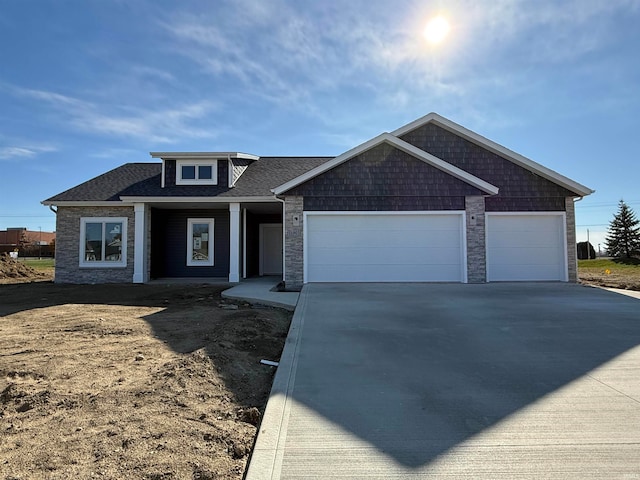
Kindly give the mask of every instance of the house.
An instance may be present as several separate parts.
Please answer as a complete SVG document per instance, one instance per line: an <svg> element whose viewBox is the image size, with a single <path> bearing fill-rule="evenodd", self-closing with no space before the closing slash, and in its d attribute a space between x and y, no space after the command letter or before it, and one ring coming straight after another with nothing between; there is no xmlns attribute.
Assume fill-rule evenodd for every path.
<svg viewBox="0 0 640 480"><path fill-rule="evenodd" d="M126 164L46 200L43 204L57 207L56 282L144 282L157 277L223 277L234 283L255 275L282 275L288 289L297 289L307 282L417 282L576 281L574 202L594 191L469 130L433 112L390 133L384 133L336 157L265 157L235 152L152 152L159 162Z"/></svg>

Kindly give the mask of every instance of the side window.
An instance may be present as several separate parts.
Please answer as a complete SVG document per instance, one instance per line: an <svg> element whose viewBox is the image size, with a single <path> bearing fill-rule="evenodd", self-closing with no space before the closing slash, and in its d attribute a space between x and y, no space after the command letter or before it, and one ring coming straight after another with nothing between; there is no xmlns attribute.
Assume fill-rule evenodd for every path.
<svg viewBox="0 0 640 480"><path fill-rule="evenodd" d="M80 247L80 267L121 267L126 266L126 244L127 240L126 236L127 218L93 217L81 218Z"/></svg>
<svg viewBox="0 0 640 480"><path fill-rule="evenodd" d="M189 218L187 228L187 266L214 266L214 218Z"/></svg>

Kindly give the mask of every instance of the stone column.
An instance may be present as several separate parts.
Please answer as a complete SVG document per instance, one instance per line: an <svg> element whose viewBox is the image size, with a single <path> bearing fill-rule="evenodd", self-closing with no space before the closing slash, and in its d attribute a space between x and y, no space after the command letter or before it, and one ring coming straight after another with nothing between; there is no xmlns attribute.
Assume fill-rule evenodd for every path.
<svg viewBox="0 0 640 480"><path fill-rule="evenodd" d="M565 197L566 245L567 257L568 279L569 282L576 283L578 279L577 270L577 256L576 241L575 218L575 205L572 197Z"/></svg>
<svg viewBox="0 0 640 480"><path fill-rule="evenodd" d="M482 283L486 282L486 265L485 220L485 204L484 197L480 196L465 196L466 222L467 262L467 281L470 283Z"/></svg>
<svg viewBox="0 0 640 480"><path fill-rule="evenodd" d="M284 238L285 254L285 272L284 276L285 286L287 289L296 290L301 289L304 281L303 272L303 196L285 196L284 215L283 214L285 240Z"/></svg>

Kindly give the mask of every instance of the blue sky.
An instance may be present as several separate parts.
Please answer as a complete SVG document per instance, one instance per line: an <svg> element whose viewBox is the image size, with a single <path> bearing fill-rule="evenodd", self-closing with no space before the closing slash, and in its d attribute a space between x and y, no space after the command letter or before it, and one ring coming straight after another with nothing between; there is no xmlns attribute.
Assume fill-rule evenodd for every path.
<svg viewBox="0 0 640 480"><path fill-rule="evenodd" d="M390 131L433 111L598 191L577 204L578 240L585 240L587 227L596 249L621 197L640 215L640 135L640 0L574 0L328 1L239 0L227 1L28 1L0 0L0 229L18 226L55 230L55 217L40 201L124 163L151 161L148 151L239 151L261 155L337 155L385 131ZM425 24L436 14L444 14L452 26L448 37L439 45L428 44L422 35Z"/></svg>

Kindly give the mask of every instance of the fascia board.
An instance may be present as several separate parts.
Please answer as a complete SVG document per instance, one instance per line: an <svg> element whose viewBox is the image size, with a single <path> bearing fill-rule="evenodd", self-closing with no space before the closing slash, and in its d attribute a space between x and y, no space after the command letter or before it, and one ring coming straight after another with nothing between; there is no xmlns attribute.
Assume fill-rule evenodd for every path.
<svg viewBox="0 0 640 480"><path fill-rule="evenodd" d="M41 202L42 205L49 206L76 206L89 207L93 206L98 207L115 207L132 206L134 202L122 201L52 201L46 200Z"/></svg>
<svg viewBox="0 0 640 480"><path fill-rule="evenodd" d="M238 152L150 152L150 156L154 158L169 159L214 159L228 159L229 157L233 158L254 160L258 160L260 157L255 155Z"/></svg>
<svg viewBox="0 0 640 480"><path fill-rule="evenodd" d="M248 196L242 197L233 197L229 196L225 197L170 197L143 197L123 196L119 198L124 202L135 203L249 203L251 202L255 203L276 202L278 200L272 196L260 196L252 197Z"/></svg>

